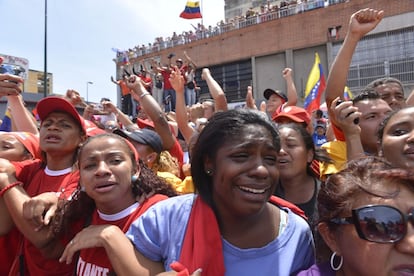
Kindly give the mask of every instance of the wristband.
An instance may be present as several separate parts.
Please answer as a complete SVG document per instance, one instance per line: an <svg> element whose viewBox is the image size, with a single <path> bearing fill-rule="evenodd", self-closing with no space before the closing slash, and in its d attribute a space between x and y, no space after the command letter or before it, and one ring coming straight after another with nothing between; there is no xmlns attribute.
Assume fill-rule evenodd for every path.
<svg viewBox="0 0 414 276"><path fill-rule="evenodd" d="M140 98L141 99L148 95L152 95L148 92L145 92L143 93L139 96Z"/></svg>
<svg viewBox="0 0 414 276"><path fill-rule="evenodd" d="M3 188L0 192L0 197L2 197L7 191L16 186L24 184L22 182L18 181L15 182L10 184Z"/></svg>

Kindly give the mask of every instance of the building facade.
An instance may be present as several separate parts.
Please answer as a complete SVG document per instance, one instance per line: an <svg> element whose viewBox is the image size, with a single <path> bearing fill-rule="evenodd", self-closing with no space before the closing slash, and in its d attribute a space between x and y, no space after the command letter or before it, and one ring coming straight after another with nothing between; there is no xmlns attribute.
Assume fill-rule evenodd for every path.
<svg viewBox="0 0 414 276"><path fill-rule="evenodd" d="M216 32L205 34L203 38L169 47L165 47L138 54L129 59L132 65L145 63L154 58L164 64L168 63L167 55L175 53L175 58L183 58L183 50L201 67L208 67L225 92L230 103L244 101L247 86L252 84L254 97L258 100L263 99L263 92L267 87L285 91L286 85L282 76L282 70L286 67L292 68L295 82L300 99L303 99L308 76L314 62L315 53L319 54L324 72L326 76L347 31L349 18L355 11L364 8L384 9L385 17L378 27L361 40L357 48L349 72L348 86L355 95L368 83L375 78L386 76L396 77L403 82L406 96L414 87L414 0L365 0L331 1L321 6L319 1L308 0L305 7L291 6L286 14L279 10L264 17L260 15L230 26L224 25ZM209 97L205 82L200 79L201 70L197 70L197 83L201 88L201 97ZM122 64L118 59L117 71L120 76L123 69ZM230 2L244 2L226 0L226 7L231 7Z"/></svg>

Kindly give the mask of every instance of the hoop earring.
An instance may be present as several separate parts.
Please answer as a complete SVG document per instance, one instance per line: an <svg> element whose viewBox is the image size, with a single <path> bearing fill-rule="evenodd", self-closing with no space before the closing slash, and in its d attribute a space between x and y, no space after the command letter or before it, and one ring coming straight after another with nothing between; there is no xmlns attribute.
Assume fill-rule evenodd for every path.
<svg viewBox="0 0 414 276"><path fill-rule="evenodd" d="M336 254L338 253L334 252L333 252L330 259L330 264L331 268L335 271L337 271L342 268L343 262L343 257ZM340 260L339 263L335 268L335 266L334 262L337 255Z"/></svg>

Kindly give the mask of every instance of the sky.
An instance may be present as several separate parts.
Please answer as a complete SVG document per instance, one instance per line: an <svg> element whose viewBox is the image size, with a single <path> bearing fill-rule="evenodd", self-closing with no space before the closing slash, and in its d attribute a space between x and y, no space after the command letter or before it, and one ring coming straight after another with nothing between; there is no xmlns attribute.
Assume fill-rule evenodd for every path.
<svg viewBox="0 0 414 276"><path fill-rule="evenodd" d="M172 33L193 30L191 24L197 25L202 19L185 20L178 16L185 8L186 0L47 0L47 71L53 74L53 92L57 94L65 94L67 89L76 89L84 98L88 97L89 101L98 102L104 96L116 103L117 95L116 85L109 80L111 76L116 77L116 67L113 59L116 54L111 48L125 49L132 48L137 45L152 43L157 36L170 37ZM15 56L29 60L29 69L44 71L44 44L45 0L0 0L0 6L2 26L0 41L0 54ZM215 26L220 20L224 19L224 0L202 0L201 5L201 10L203 17L203 24ZM86 82L94 82L88 86Z"/></svg>

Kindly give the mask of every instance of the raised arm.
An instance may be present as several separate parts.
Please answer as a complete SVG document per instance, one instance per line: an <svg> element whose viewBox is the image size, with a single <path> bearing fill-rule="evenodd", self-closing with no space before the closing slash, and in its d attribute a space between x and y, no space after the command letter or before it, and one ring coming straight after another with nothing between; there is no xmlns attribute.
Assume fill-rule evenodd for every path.
<svg viewBox="0 0 414 276"><path fill-rule="evenodd" d="M116 115L118 122L122 124L126 129L130 131L139 129L139 127L130 120L129 116L128 116L116 107L112 102L108 101L104 101L102 104L104 108L104 110L112 113L116 114Z"/></svg>
<svg viewBox="0 0 414 276"><path fill-rule="evenodd" d="M246 107L250 109L256 109L257 111L257 107L255 103L254 96L253 98L252 86L248 86L247 89L246 97L245 101L246 103Z"/></svg>
<svg viewBox="0 0 414 276"><path fill-rule="evenodd" d="M164 69L160 67L154 59L151 59L150 62L152 70L156 73L158 73L162 71Z"/></svg>
<svg viewBox="0 0 414 276"><path fill-rule="evenodd" d="M131 94L135 100L137 100L154 123L155 130L160 136L162 140L164 149L168 150L174 146L176 139L169 126L168 122L164 113L159 105L149 92L147 92L140 78L134 75L129 77L127 84L131 90Z"/></svg>
<svg viewBox="0 0 414 276"><path fill-rule="evenodd" d="M287 95L288 101L286 102L286 106L295 106L297 103L298 98L297 95L297 91L294 82L293 78L292 73L293 72L291 68L286 68L282 71L282 75L286 82L287 88Z"/></svg>
<svg viewBox="0 0 414 276"><path fill-rule="evenodd" d="M192 64L194 68L194 71L197 67L197 64L193 61L187 53L185 50L184 53L183 53L188 63L188 64Z"/></svg>
<svg viewBox="0 0 414 276"><path fill-rule="evenodd" d="M353 14L350 18L348 31L345 37L345 39L333 63L328 76L325 96L327 107L331 106L333 100L338 97L343 98L343 94L346 83L348 72L352 59L353 54L356 48L358 42L363 36L376 27L383 18L384 12L368 8L360 10ZM332 116L331 109L329 109L330 117Z"/></svg>
<svg viewBox="0 0 414 276"><path fill-rule="evenodd" d="M17 131L23 131L32 133L38 136L38 128L37 123L35 119L30 112L25 106L22 95L16 96L8 96L8 103L12 117L12 120L15 126Z"/></svg>
<svg viewBox="0 0 414 276"><path fill-rule="evenodd" d="M115 80L112 75L110 78L112 83L113 81L113 83L118 85L120 84L116 81Z"/></svg>
<svg viewBox="0 0 414 276"><path fill-rule="evenodd" d="M201 76L203 80L205 80L208 86L210 95L211 95L215 102L215 111L224 111L228 110L227 101L224 92L221 87L217 82L212 76L210 71L207 67L202 69L202 74Z"/></svg>
<svg viewBox="0 0 414 276"><path fill-rule="evenodd" d="M24 131L32 133L38 136L38 129L37 124L34 118L29 111L25 106L23 99L21 95L21 84L23 83L23 79L17 76L6 74L0 74L0 97L7 96L8 104L13 122L16 127L18 131ZM0 66L3 61L0 57Z"/></svg>
<svg viewBox="0 0 414 276"><path fill-rule="evenodd" d="M176 92L176 119L178 127L185 140L188 145L191 138L195 131L192 127L188 124L189 120L187 112L187 108L185 103L184 90L184 83L185 81L179 69L175 67L173 72L170 75L170 82L173 88Z"/></svg>

